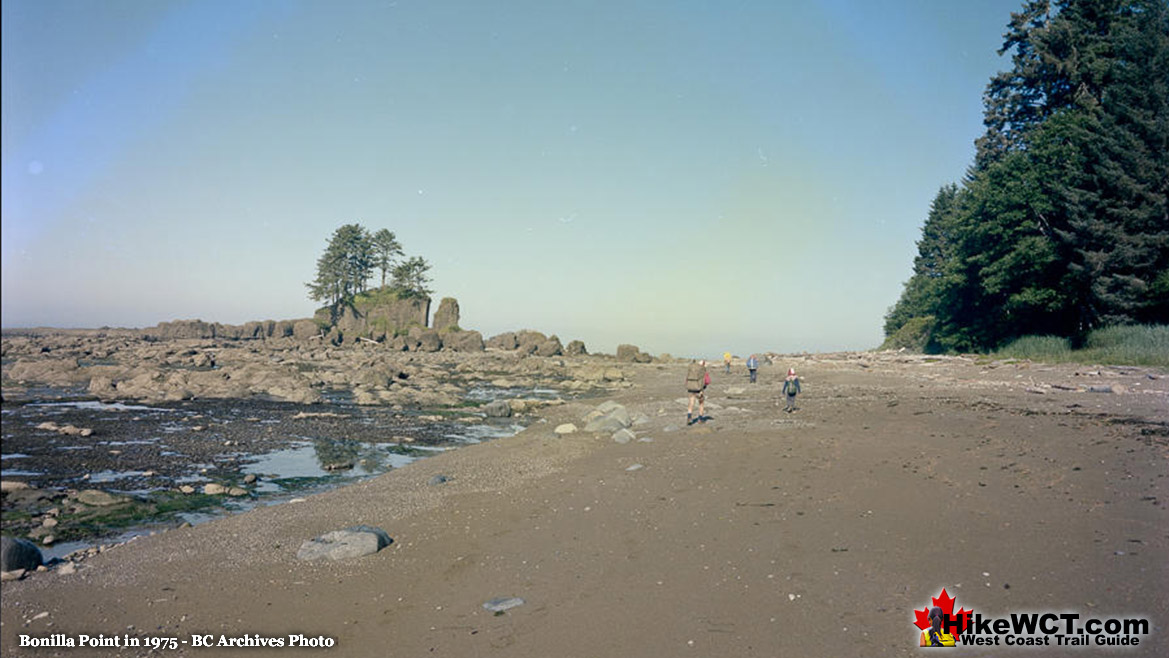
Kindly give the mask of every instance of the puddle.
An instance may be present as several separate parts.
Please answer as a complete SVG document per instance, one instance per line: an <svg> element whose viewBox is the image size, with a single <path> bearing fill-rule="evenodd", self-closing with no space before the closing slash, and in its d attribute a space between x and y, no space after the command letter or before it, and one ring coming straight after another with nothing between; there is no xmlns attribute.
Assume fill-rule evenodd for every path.
<svg viewBox="0 0 1169 658"><path fill-rule="evenodd" d="M139 411L172 412L176 410L170 409L120 403L107 403L96 401L73 401L69 402L56 402L28 403L27 407L71 408L94 411L113 411L117 412L128 411Z"/></svg>
<svg viewBox="0 0 1169 658"><path fill-rule="evenodd" d="M141 477L145 475L146 471L114 471L108 470L90 474L87 482L94 483L103 483L112 482L128 478Z"/></svg>
<svg viewBox="0 0 1169 658"><path fill-rule="evenodd" d="M523 426L518 424L500 425L481 424L467 427L463 429L458 433L451 433L443 436L461 443L473 444L488 440L513 436L522 430Z"/></svg>
<svg viewBox="0 0 1169 658"><path fill-rule="evenodd" d="M273 493L287 490L277 481L284 480L299 480L298 485L310 484L303 480L317 480L335 483L371 476L407 465L419 459L421 455L397 453L401 448L395 444L379 444L360 442L339 442L323 440L314 441L306 440L295 446L252 457L251 463L244 466L241 472L261 476L256 488L257 493ZM338 463L352 464L351 468L329 469L325 466ZM410 447L409 452L419 452Z"/></svg>
<svg viewBox="0 0 1169 658"><path fill-rule="evenodd" d="M0 469L0 478L4 478L16 476L31 477L41 476L45 473L35 471L16 469Z"/></svg>

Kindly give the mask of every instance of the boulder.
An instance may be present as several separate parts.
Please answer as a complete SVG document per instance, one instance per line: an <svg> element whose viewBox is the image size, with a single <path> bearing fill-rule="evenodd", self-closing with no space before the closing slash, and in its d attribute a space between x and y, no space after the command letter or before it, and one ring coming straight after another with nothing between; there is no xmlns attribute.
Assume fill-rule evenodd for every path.
<svg viewBox="0 0 1169 658"><path fill-rule="evenodd" d="M526 330L519 332L516 336L517 350L524 354L530 354L534 353L539 349L540 345L547 341L548 337L537 331Z"/></svg>
<svg viewBox="0 0 1169 658"><path fill-rule="evenodd" d="M453 298L447 297L441 300L438 308L434 314L432 327L440 331L444 331L459 327L460 311L457 300Z"/></svg>
<svg viewBox="0 0 1169 658"><path fill-rule="evenodd" d="M542 342L536 348L535 355L547 357L561 355L563 352L562 346L558 337L553 336Z"/></svg>
<svg viewBox="0 0 1169 658"><path fill-rule="evenodd" d="M301 560L312 560L323 559L338 560L355 558L375 553L393 542L392 538L382 529L364 525L360 525L330 532L313 539L305 541L298 550L296 557Z"/></svg>
<svg viewBox="0 0 1169 658"><path fill-rule="evenodd" d="M489 348L511 351L517 349L519 344L515 332L507 332L495 336L487 340L486 345Z"/></svg>
<svg viewBox="0 0 1169 658"><path fill-rule="evenodd" d="M579 340L572 340L564 349L564 355L569 356L583 356L588 354L588 353L583 342Z"/></svg>
<svg viewBox="0 0 1169 658"><path fill-rule="evenodd" d="M647 363L652 362L652 356L641 352L639 348L633 345L626 344L618 345L616 359L622 362L628 362Z"/></svg>
<svg viewBox="0 0 1169 658"><path fill-rule="evenodd" d="M443 349L459 352L481 352L486 348L481 334L477 331L455 331L441 334Z"/></svg>
<svg viewBox="0 0 1169 658"><path fill-rule="evenodd" d="M512 413L511 405L505 400L496 400L483 407L484 413L489 417L510 417Z"/></svg>
<svg viewBox="0 0 1169 658"><path fill-rule="evenodd" d="M634 422L629 411L622 405L610 401L601 405L596 409L586 415L584 431L591 432L613 433L619 430L630 427Z"/></svg>
<svg viewBox="0 0 1169 658"><path fill-rule="evenodd" d="M6 536L1 536L0 541L0 571L6 572L20 570L32 571L43 564L43 558L40 549L34 544L24 539Z"/></svg>
<svg viewBox="0 0 1169 658"><path fill-rule="evenodd" d="M620 444L627 444L636 439L635 433L631 430L627 428L617 430L612 436L613 440Z"/></svg>
<svg viewBox="0 0 1169 658"><path fill-rule="evenodd" d="M437 331L420 327L412 327L409 332L409 338L413 341L412 350L422 352L437 352L443 347L442 339Z"/></svg>

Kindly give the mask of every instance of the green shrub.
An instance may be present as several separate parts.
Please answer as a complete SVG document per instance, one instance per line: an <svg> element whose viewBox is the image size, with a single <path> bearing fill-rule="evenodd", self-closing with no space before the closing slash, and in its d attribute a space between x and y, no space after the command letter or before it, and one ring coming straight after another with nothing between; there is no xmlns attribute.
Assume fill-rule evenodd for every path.
<svg viewBox="0 0 1169 658"><path fill-rule="evenodd" d="M928 353L936 352L932 339L935 320L933 316L922 316L909 319L895 332L886 339L879 349L891 350L907 349L915 352Z"/></svg>

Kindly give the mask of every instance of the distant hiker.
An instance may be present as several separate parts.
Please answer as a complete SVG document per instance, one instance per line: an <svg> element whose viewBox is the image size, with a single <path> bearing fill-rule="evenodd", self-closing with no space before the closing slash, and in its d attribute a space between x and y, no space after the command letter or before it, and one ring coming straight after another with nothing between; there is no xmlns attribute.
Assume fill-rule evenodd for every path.
<svg viewBox="0 0 1169 658"><path fill-rule="evenodd" d="M725 352L723 356L725 365L725 370L726 374L730 374L731 370L732 354L729 352Z"/></svg>
<svg viewBox="0 0 1169 658"><path fill-rule="evenodd" d="M784 410L789 413L795 410L795 402L796 396L800 391L800 381L793 368L789 368L788 374L785 380L782 388L782 392L786 397L786 406Z"/></svg>
<svg viewBox="0 0 1169 658"><path fill-rule="evenodd" d="M747 368L749 373L750 381L752 384L756 383L758 364L758 359L755 354L751 354L746 363Z"/></svg>
<svg viewBox="0 0 1169 658"><path fill-rule="evenodd" d="M929 629L922 631L920 639L919 646L924 647L951 647L955 646L955 639L953 635L945 632L942 628L943 608L935 606L930 611L928 617L932 626Z"/></svg>
<svg viewBox="0 0 1169 658"><path fill-rule="evenodd" d="M704 359L696 362L692 361L688 368L686 379L686 385L689 396L689 404L687 414L687 425L691 425L694 421L692 414L697 400L699 415L696 422L705 422L704 391L710 383L710 376L706 367L707 363Z"/></svg>

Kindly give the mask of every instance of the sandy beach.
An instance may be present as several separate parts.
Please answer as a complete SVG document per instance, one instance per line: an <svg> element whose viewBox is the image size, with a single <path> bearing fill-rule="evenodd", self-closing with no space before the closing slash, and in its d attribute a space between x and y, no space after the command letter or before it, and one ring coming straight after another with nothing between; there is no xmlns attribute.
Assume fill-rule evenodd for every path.
<svg viewBox="0 0 1169 658"><path fill-rule="evenodd" d="M729 375L713 367L707 423L685 425L684 363L630 365L633 386L608 398L650 418L626 445L585 431L557 437L557 424L576 423L605 398L542 409L543 419L516 436L451 451L345 488L131 541L83 561L71 574L53 570L3 584L1 647L5 656L271 655L404 656L902 656L918 652L914 615L944 588L960 607L998 618L1025 612L1076 612L1083 617L1148 619L1150 630L1135 648L966 646L964 655L1163 655L1169 616L1169 378L1164 370L999 362L880 353L792 356L763 367L754 386L740 365ZM340 562L300 561L295 556L304 540L357 523L383 528L395 541L375 555ZM21 637L78 639L81 635L139 639L142 646L21 648ZM797 412L783 414L777 392L789 365L804 378ZM204 634L214 643L280 638L286 645L275 649L194 646ZM289 648L290 635L326 639L331 648ZM514 596L524 602L501 613L486 610L484 602ZM176 648L150 650L150 638L177 638Z"/></svg>

